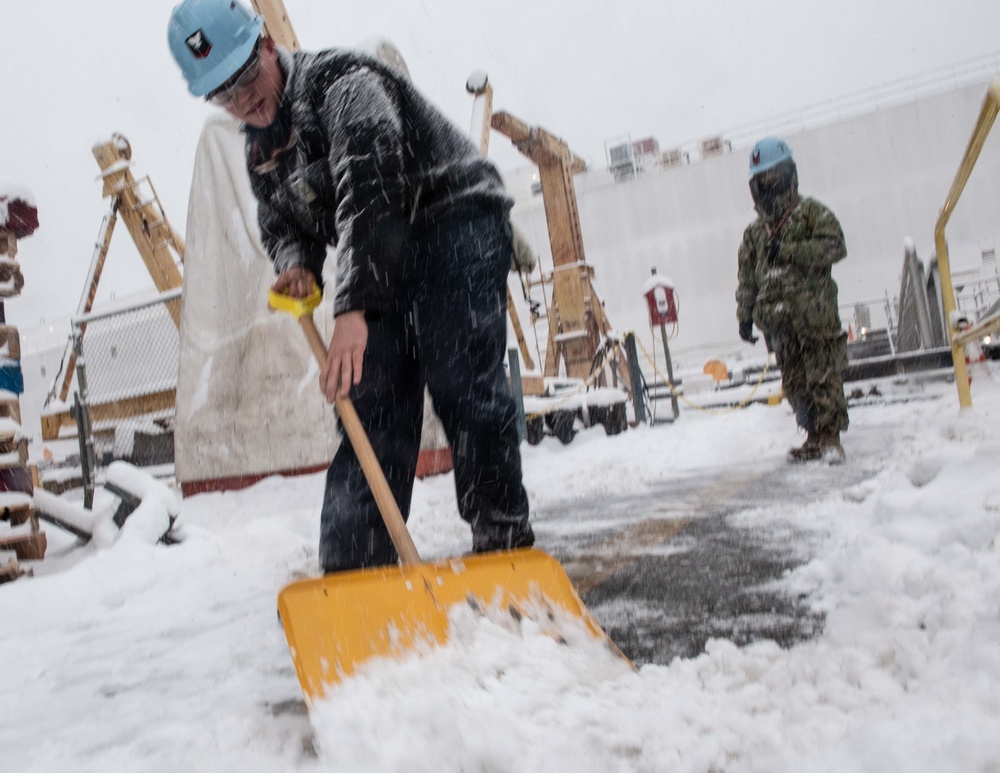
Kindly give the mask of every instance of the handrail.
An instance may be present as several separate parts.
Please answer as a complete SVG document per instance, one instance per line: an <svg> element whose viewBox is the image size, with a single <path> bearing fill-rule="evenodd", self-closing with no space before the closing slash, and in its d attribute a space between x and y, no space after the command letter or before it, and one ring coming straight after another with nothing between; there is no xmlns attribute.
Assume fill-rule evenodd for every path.
<svg viewBox="0 0 1000 773"><path fill-rule="evenodd" d="M70 319L74 327L79 326L120 314L124 311L138 311L150 307L174 301L181 298L183 290L182 286L170 289L134 303L126 303L122 301L95 312L75 315Z"/></svg>
<svg viewBox="0 0 1000 773"><path fill-rule="evenodd" d="M961 346L971 343L1000 329L1000 311L996 311L980 320L970 327L963 330L955 334L955 341Z"/></svg>
<svg viewBox="0 0 1000 773"><path fill-rule="evenodd" d="M935 243L944 309L951 345L960 408L970 408L972 403L963 345L959 336L954 313L957 307L952 279L945 233L945 228L955 208L979 156L986 139L1000 110L1000 78L993 80L988 87L981 111L971 138L935 226Z"/></svg>

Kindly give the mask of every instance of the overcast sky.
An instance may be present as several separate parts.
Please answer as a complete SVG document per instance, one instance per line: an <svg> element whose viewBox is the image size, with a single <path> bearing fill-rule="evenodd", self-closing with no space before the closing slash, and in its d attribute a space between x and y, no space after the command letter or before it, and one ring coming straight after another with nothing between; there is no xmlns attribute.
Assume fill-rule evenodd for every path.
<svg viewBox="0 0 1000 773"><path fill-rule="evenodd" d="M564 138L575 152L597 166L603 166L607 139L654 136L667 148L782 113L931 71L989 55L1000 66L1000 1L984 0L841 0L820 4L789 0L514 0L502 3L473 0L285 0L288 12L304 49L357 44L381 36L397 44L417 84L462 128L470 124L472 102L463 85L472 70L486 70L495 89L494 106ZM21 244L20 258L26 282L22 297L6 302L8 319L25 328L75 312L106 204L102 199L90 146L118 131L132 141L136 176L150 175L173 225L183 233L194 150L208 107L188 96L166 46L165 27L174 0L0 1L6 39L0 53L4 116L0 123L0 177L31 189L39 206L40 230ZM151 284L124 228L115 235L98 301ZM521 164L505 139L494 134L490 152L504 170Z"/></svg>

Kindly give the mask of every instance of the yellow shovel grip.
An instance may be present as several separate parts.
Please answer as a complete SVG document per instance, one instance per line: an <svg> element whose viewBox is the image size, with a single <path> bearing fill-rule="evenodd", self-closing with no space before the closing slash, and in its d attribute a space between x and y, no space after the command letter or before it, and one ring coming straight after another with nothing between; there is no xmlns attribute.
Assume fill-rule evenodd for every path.
<svg viewBox="0 0 1000 773"><path fill-rule="evenodd" d="M312 313L319 305L322 300L322 292L319 287L314 287L313 291L307 296L303 298L294 297L269 289L268 298L268 304L271 309L282 311L292 314L296 319L300 319L304 316Z"/></svg>

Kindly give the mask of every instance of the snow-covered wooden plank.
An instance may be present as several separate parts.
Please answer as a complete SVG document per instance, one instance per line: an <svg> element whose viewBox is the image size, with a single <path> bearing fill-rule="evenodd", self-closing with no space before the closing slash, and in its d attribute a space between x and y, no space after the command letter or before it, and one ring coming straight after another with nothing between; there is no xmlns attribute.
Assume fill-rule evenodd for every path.
<svg viewBox="0 0 1000 773"><path fill-rule="evenodd" d="M15 360L21 360L21 352L19 331L16 327L7 325L0 325L0 351L5 356Z"/></svg>
<svg viewBox="0 0 1000 773"><path fill-rule="evenodd" d="M18 499L12 501L0 502L0 520L6 521L13 525L19 525L28 521L34 512L32 500L30 496L23 494L17 494ZM7 497L12 495L5 492L0 497Z"/></svg>
<svg viewBox="0 0 1000 773"><path fill-rule="evenodd" d="M44 532L38 532L24 531L28 524L5 533L0 531L0 550L7 550L15 553L18 560L43 560L47 546L47 539Z"/></svg>
<svg viewBox="0 0 1000 773"><path fill-rule="evenodd" d="M21 576L24 572L20 569L15 553L8 551L0 551L0 584L14 580Z"/></svg>

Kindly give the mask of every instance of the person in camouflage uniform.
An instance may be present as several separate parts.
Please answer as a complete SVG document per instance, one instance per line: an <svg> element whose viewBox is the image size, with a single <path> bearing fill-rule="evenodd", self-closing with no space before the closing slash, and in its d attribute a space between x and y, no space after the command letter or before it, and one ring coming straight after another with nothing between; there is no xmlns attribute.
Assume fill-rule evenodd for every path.
<svg viewBox="0 0 1000 773"><path fill-rule="evenodd" d="M835 464L846 460L839 434L849 426L848 411L843 386L843 372L847 366L846 334L842 330L838 310L838 288L832 277L832 266L846 256L845 240L839 223L833 212L817 200L799 195L797 171L790 149L781 139L768 137L755 144L750 158L750 188L758 218L746 228L738 253L737 314L740 338L752 344L758 340L753 333L754 323L761 330L781 369L783 392L793 409L798 423L808 434L803 446L789 450L789 461L799 462L822 459Z"/></svg>

